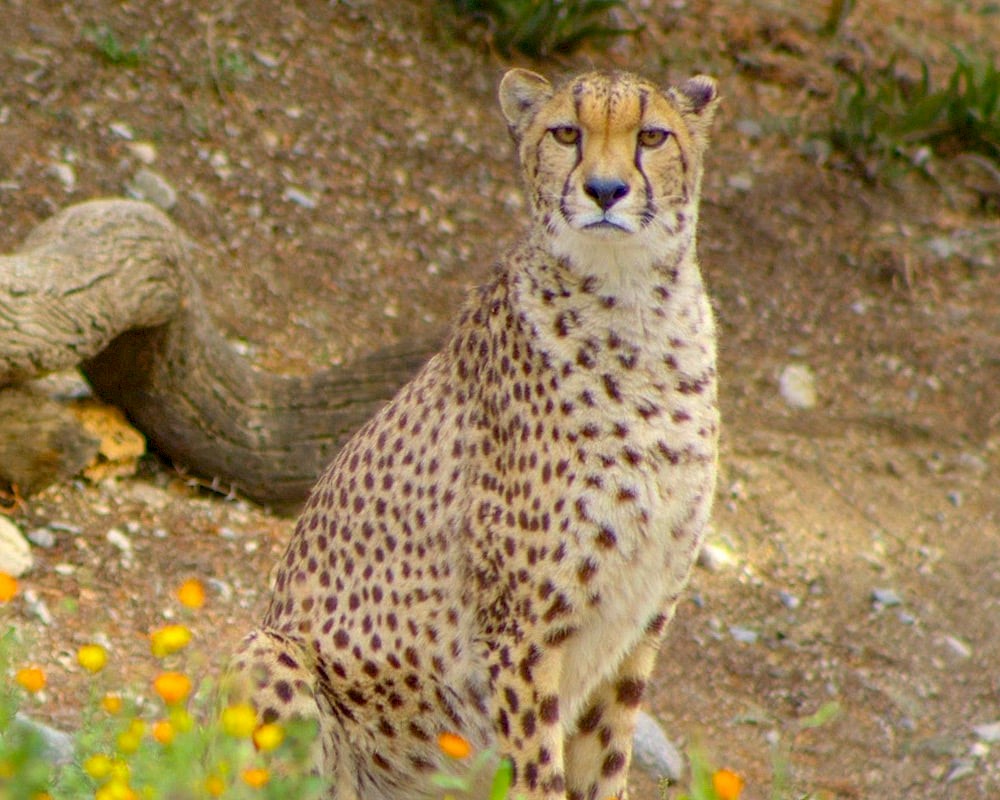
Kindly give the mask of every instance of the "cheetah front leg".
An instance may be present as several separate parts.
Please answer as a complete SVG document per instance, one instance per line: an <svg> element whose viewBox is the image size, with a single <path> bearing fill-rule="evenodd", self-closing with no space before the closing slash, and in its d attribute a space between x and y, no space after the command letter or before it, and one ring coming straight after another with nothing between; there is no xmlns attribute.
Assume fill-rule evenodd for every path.
<svg viewBox="0 0 1000 800"><path fill-rule="evenodd" d="M613 675L601 682L593 692L576 722L575 730L567 739L565 745L566 780L569 800L624 800L627 794L627 777L636 717L645 687L652 669L669 615L658 615L649 624L639 642Z"/></svg>
<svg viewBox="0 0 1000 800"><path fill-rule="evenodd" d="M518 647L500 647L494 655L499 659L499 674L494 683L494 720L499 752L512 760L514 768L514 783L509 796L525 800L566 800L563 735L558 689L564 654L557 648L544 649L537 643L522 642Z"/></svg>

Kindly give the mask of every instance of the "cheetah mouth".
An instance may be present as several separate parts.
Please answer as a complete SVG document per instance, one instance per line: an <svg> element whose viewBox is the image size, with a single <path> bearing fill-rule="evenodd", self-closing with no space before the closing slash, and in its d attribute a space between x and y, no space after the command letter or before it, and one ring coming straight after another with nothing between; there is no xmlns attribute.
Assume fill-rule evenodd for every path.
<svg viewBox="0 0 1000 800"><path fill-rule="evenodd" d="M607 218L603 218L595 221L586 223L582 226L582 230L601 232L614 232L628 234L633 233L632 229L624 224Z"/></svg>

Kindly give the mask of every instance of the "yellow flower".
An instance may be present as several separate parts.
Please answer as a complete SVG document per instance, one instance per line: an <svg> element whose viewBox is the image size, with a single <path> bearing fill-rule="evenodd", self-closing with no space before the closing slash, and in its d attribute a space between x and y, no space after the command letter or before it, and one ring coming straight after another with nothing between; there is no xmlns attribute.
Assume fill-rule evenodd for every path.
<svg viewBox="0 0 1000 800"><path fill-rule="evenodd" d="M42 690L46 684L46 677L44 672L38 667L29 667L20 669L15 676L15 681L30 693L36 693Z"/></svg>
<svg viewBox="0 0 1000 800"><path fill-rule="evenodd" d="M10 601L18 592L18 582L16 578L5 572L0 572L0 603L5 603Z"/></svg>
<svg viewBox="0 0 1000 800"><path fill-rule="evenodd" d="M272 723L267 723L258 727L253 734L253 741L257 749L264 752L276 749L282 742L284 738L284 733L282 728L278 724Z"/></svg>
<svg viewBox="0 0 1000 800"><path fill-rule="evenodd" d="M112 770L113 762L111 758L103 754L96 754L87 758L83 763L83 769L92 778L99 781L109 776Z"/></svg>
<svg viewBox="0 0 1000 800"><path fill-rule="evenodd" d="M172 723L167 720L159 720L152 726L152 736L156 741L165 746L171 744L176 735L176 731Z"/></svg>
<svg viewBox="0 0 1000 800"><path fill-rule="evenodd" d="M193 578L187 580L178 587L176 594L179 601L185 606L192 609L199 609L205 604L205 590L203 584L198 580Z"/></svg>
<svg viewBox="0 0 1000 800"><path fill-rule="evenodd" d="M221 716L222 727L226 734L235 738L251 738L257 725L257 717L256 712L250 704L235 704L224 709Z"/></svg>
<svg viewBox="0 0 1000 800"><path fill-rule="evenodd" d="M713 789L720 800L738 800L744 786L744 779L737 773L727 769L720 769L713 774L712 779Z"/></svg>
<svg viewBox="0 0 1000 800"><path fill-rule="evenodd" d="M191 632L187 627L177 624L170 624L150 634L152 652L155 657L162 658L174 653L178 652L188 645L191 639Z"/></svg>
<svg viewBox="0 0 1000 800"><path fill-rule="evenodd" d="M86 670L94 674L101 671L107 663L107 652L101 645L95 644L87 644L80 647L77 653L77 661Z"/></svg>
<svg viewBox="0 0 1000 800"><path fill-rule="evenodd" d="M117 738L118 751L127 754L135 753L140 747L145 731L145 722L139 719L133 719L126 730L120 733Z"/></svg>
<svg viewBox="0 0 1000 800"><path fill-rule="evenodd" d="M241 774L242 780L249 786L255 788L259 788L267 784L270 778L268 770L264 768L247 768Z"/></svg>
<svg viewBox="0 0 1000 800"><path fill-rule="evenodd" d="M106 693L102 698L100 704L103 710L110 715L116 715L120 713L123 707L123 701L120 695L112 693Z"/></svg>
<svg viewBox="0 0 1000 800"><path fill-rule="evenodd" d="M95 791L94 796L94 800L138 800L139 797L135 791L128 785L127 781L123 781L118 779L112 779Z"/></svg>
<svg viewBox="0 0 1000 800"><path fill-rule="evenodd" d="M471 754L472 748L469 742L460 735L448 732L442 732L438 738L438 744L441 751L446 755L454 759L465 759Z"/></svg>
<svg viewBox="0 0 1000 800"><path fill-rule="evenodd" d="M225 782L218 776L211 776L205 780L205 791L212 797L220 797L225 790Z"/></svg>
<svg viewBox="0 0 1000 800"><path fill-rule="evenodd" d="M184 701L191 692L192 686L190 679L182 673L176 672L164 672L157 676L153 683L154 689L164 702L169 705L175 705Z"/></svg>

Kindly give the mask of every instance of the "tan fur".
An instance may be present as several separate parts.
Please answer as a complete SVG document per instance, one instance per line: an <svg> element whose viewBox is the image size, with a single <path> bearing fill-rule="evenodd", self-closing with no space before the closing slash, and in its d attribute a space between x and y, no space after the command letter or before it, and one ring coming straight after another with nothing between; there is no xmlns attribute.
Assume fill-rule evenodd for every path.
<svg viewBox="0 0 1000 800"><path fill-rule="evenodd" d="M428 776L454 766L437 751L437 736L448 730L514 761L517 795L533 800L599 800L624 796L635 714L658 647L701 541L714 489L718 427L713 319L696 263L695 236L702 158L717 100L714 81L700 77L666 91L627 73L588 73L555 87L533 73L513 69L502 80L499 99L524 168L533 224L528 237L503 258L491 281L470 300L443 351L346 445L317 484L279 568L269 611L233 662L264 718L311 717L321 721L316 767L334 780L333 799L402 800L437 796Z"/></svg>

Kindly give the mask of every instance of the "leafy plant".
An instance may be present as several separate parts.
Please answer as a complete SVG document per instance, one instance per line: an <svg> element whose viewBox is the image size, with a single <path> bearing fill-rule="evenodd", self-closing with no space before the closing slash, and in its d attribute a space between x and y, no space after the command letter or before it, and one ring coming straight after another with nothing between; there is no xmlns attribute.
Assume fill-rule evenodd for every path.
<svg viewBox="0 0 1000 800"><path fill-rule="evenodd" d="M131 47L126 47L114 29L107 25L97 25L84 28L84 37L91 42L100 54L108 63L119 66L133 67L139 65L148 58L149 50L149 40L148 36L143 36L137 44Z"/></svg>
<svg viewBox="0 0 1000 800"><path fill-rule="evenodd" d="M957 63L944 87L933 87L927 62L921 62L921 77L914 81L897 72L895 60L866 80L862 74L840 90L837 103L836 118L831 135L832 143L874 176L890 158L905 158L913 163L913 154L918 148L928 147L940 153L978 152L1000 161L1000 71L993 62L985 59L975 60L953 47Z"/></svg>
<svg viewBox="0 0 1000 800"><path fill-rule="evenodd" d="M637 35L642 27L620 27L609 20L609 13L615 8L628 8L623 0L451 0L457 12L485 23L488 27L492 44L503 55L508 56L515 50L534 58L543 58L556 53L569 54L587 42L603 43L623 35Z"/></svg>

